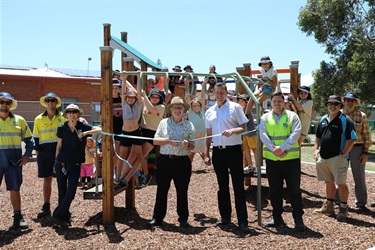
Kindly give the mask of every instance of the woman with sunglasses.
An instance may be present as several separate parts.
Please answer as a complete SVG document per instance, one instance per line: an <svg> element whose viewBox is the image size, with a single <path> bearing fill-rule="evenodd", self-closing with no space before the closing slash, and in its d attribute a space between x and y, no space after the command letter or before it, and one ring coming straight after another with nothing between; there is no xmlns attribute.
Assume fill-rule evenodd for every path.
<svg viewBox="0 0 375 250"><path fill-rule="evenodd" d="M71 225L71 214L69 210L75 195L80 174L80 164L85 162L85 152L86 140L88 136L102 132L100 127L94 127L86 123L79 121L79 118L82 112L76 104L69 104L63 112L68 121L58 127L57 134L58 139L56 149L56 157L55 168L58 190L58 205L53 212L52 216L56 221L59 226L64 227Z"/></svg>

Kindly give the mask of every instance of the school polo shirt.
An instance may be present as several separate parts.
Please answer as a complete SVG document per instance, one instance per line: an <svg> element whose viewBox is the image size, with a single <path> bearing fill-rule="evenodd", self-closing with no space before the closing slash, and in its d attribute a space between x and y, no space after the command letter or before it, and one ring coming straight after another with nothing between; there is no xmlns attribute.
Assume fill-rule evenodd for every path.
<svg viewBox="0 0 375 250"><path fill-rule="evenodd" d="M51 147L47 144L53 144L53 148L56 148L57 138L57 128L67 120L62 115L57 109L55 114L51 120L49 119L47 111L37 116L34 121L33 136L35 140L35 149L39 151L47 150Z"/></svg>
<svg viewBox="0 0 375 250"><path fill-rule="evenodd" d="M62 139L62 146L60 151L56 159L59 162L69 163L72 164L76 164L85 162L85 153L86 139L88 135L80 139L78 136L79 133L91 130L92 126L86 123L81 123L83 122L78 121L75 128L75 131L72 132L69 127L67 122L59 126L57 132L57 137Z"/></svg>
<svg viewBox="0 0 375 250"><path fill-rule="evenodd" d="M327 115L323 117L319 123L316 134L316 137L320 139L320 156L324 159L328 159L336 156L340 154L344 147L347 140L356 140L357 136L354 128L354 124L351 119L340 112L331 122L329 120ZM345 126L345 131L343 131L343 124L347 124Z"/></svg>
<svg viewBox="0 0 375 250"><path fill-rule="evenodd" d="M243 124L249 122L244 113L242 107L238 104L230 101L226 98L226 102L219 108L216 103L206 111L205 118L206 116L205 125L207 129L212 129L212 135L221 134L225 130L234 128L239 127ZM213 146L225 146L238 145L242 144L241 134L234 134L230 137L222 136L216 136L212 138Z"/></svg>

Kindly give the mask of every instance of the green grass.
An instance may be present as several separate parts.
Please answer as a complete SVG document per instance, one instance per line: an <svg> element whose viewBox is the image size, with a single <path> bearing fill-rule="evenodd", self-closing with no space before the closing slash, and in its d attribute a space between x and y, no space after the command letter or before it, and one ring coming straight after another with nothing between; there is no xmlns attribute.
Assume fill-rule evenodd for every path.
<svg viewBox="0 0 375 250"><path fill-rule="evenodd" d="M302 161L308 162L315 163L314 154L314 149L313 147L309 147L305 146L307 147L302 147L301 151L302 157ZM366 164L366 170L371 171L375 171L375 145L373 145L370 147L369 154L369 159L367 163Z"/></svg>

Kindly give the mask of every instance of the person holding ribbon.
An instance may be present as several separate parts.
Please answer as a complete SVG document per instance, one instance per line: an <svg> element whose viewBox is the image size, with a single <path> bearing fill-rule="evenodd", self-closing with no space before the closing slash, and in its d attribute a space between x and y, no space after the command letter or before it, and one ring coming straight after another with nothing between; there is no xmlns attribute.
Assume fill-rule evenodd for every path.
<svg viewBox="0 0 375 250"><path fill-rule="evenodd" d="M194 125L183 117L191 105L185 103L181 97L174 97L169 105L166 106L166 111L171 117L163 119L160 123L155 134L154 145L160 145L160 155L156 160L156 167L157 191L153 219L149 222L150 226L162 226L164 217L165 217L167 208L167 199L171 181L173 180L176 188L177 196L177 206L178 220L182 228L190 227L188 220L189 213L188 206L188 189L190 181L192 166L189 156L195 145L193 141L195 137L195 132Z"/></svg>

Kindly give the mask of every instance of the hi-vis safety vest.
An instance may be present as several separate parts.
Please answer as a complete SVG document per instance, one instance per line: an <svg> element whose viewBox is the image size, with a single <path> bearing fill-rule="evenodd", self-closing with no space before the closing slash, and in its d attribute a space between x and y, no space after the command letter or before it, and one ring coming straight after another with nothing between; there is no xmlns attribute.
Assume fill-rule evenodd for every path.
<svg viewBox="0 0 375 250"><path fill-rule="evenodd" d="M266 132L268 136L275 146L280 146L286 141L289 136L291 132L291 128L293 121L293 112L287 110L280 119L279 123L277 124L273 116L272 112L269 112L265 117L264 123L265 121ZM264 144L263 149L263 157L270 160L277 161L282 161L296 159L300 158L300 150L297 141L293 146L293 147L286 151L288 153L282 158L276 157Z"/></svg>
<svg viewBox="0 0 375 250"><path fill-rule="evenodd" d="M32 137L31 131L30 130L24 118L20 116L12 114L12 115L8 117L5 121L2 119L0 119L0 149L21 149L21 144L23 139L26 138Z"/></svg>

